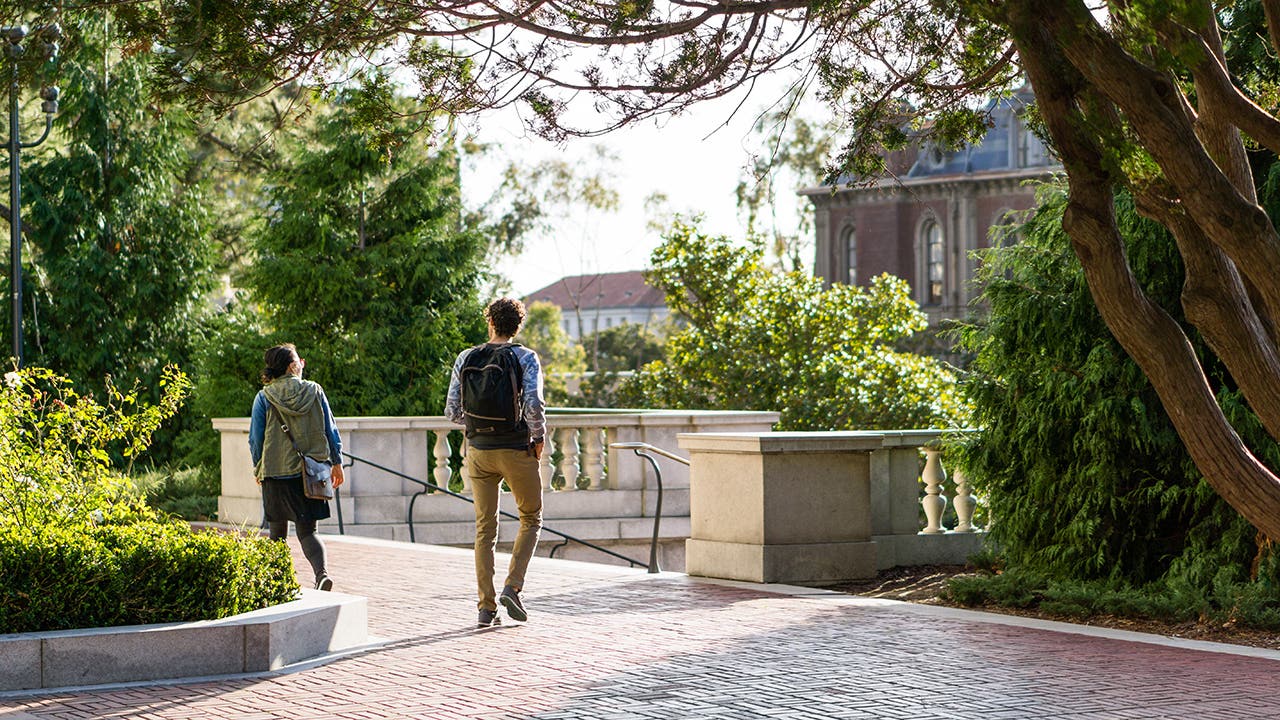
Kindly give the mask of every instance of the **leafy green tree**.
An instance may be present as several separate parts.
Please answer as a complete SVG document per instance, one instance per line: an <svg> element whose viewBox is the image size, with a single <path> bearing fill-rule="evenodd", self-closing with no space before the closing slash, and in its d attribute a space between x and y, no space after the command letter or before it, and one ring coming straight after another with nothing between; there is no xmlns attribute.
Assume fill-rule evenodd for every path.
<svg viewBox="0 0 1280 720"><path fill-rule="evenodd" d="M778 192L793 194L796 187L816 186L825 178L829 160L835 153L839 127L833 117L819 122L798 115L797 110L803 95L793 90L780 106L761 115L754 128L754 135L760 147L753 155L745 177L739 183L735 192L739 210L746 215L748 233L767 236L770 253L792 270L802 270L811 262L813 251L813 224L811 215L803 211L794 226L780 225L778 215Z"/></svg>
<svg viewBox="0 0 1280 720"><path fill-rule="evenodd" d="M672 330L665 322L660 327L664 332L660 332L648 325L626 322L585 335L580 343L592 360L593 371L600 372L640 371L647 363L662 359L664 355L666 335Z"/></svg>
<svg viewBox="0 0 1280 720"><path fill-rule="evenodd" d="M894 351L893 344L925 326L925 317L911 300L906 282L882 275L867 289L838 284L824 290L821 280L802 273L771 271L763 265L764 252L759 241L740 248L723 237L707 237L691 226L677 221L654 254L649 283L664 290L668 307L688 321L688 327L668 339L666 359L649 364L623 391L624 402L654 407L777 410L781 413L779 428L798 430L951 427L964 423L967 415L950 371L933 359Z"/></svg>
<svg viewBox="0 0 1280 720"><path fill-rule="evenodd" d="M566 405L569 401L567 376L582 373L585 368L583 348L571 340L563 327L562 313L558 306L547 302L533 302L528 307L525 323L517 341L538 352L544 374L544 391L546 402L550 405Z"/></svg>
<svg viewBox="0 0 1280 720"><path fill-rule="evenodd" d="M1019 229L1020 242L986 251L980 273L989 315L964 329L961 342L975 357L965 384L981 432L974 435L963 453L969 476L981 478L992 521L989 528L1010 569L1060 580L1097 580L1137 587L1160 580L1206 591L1217 583L1246 581L1257 550L1254 529L1207 486L1181 443L1150 382L1109 333L1091 299L1081 266L1068 262L1072 250L1060 222L1068 201L1059 188L1045 187L1040 193L1040 209ZM1119 199L1116 210L1129 261L1145 291L1183 324L1178 300L1184 273L1172 238L1160 225L1139 217L1129 197ZM1214 394L1251 449L1271 464L1280 463L1280 451L1244 403L1241 393L1195 332L1187 328L1206 366Z"/></svg>
<svg viewBox="0 0 1280 720"><path fill-rule="evenodd" d="M314 132L285 140L280 167L266 176L269 219L251 241L255 258L241 278L248 297L219 321L218 329L201 356L200 410L211 415L244 415L256 386L262 351L272 343L294 342L308 362L309 375L323 384L338 415L435 415L442 411L452 361L460 348L484 340L483 322L477 293L487 241L479 228L463 227L455 158L451 150L430 151L411 137L415 122L407 119L390 132L374 133L358 120L370 93L380 92L377 82L341 97L318 120Z"/></svg>
<svg viewBox="0 0 1280 720"><path fill-rule="evenodd" d="M29 223L25 292L24 345L27 361L73 378L89 390L103 390L106 376L135 379L154 390L167 363L187 364L208 308L208 293L214 288L214 252L202 185L185 182L194 130L184 114L159 108L148 101L149 65L143 56L122 54L106 35L106 14L95 12L67 15L67 38L59 71L64 98L48 150L28 160L23 173Z"/></svg>
<svg viewBox="0 0 1280 720"><path fill-rule="evenodd" d="M694 6L646 3L603 4L581 0L507 8L479 1L356 6L317 16L303 0L256 5L250 11L227 11L220 5L133 1L119 4L126 31L147 41L161 37L177 55L162 62L171 89L200 104L310 75L331 62L407 43L409 52L396 53L421 82L420 96L433 107L460 109L524 101L532 127L551 137L605 130L753 86L763 74L802 62L841 122L849 139L827 176L867 180L884 171L883 149L901 149L912 135L947 147L982 136L987 123L978 100L1028 80L1036 91L1041 129L1065 165L1070 199L1063 223L1107 327L1149 378L1198 468L1218 493L1271 537L1280 537L1280 477L1239 439L1181 325L1141 288L1127 259L1112 204L1117 190L1128 190L1142 209L1174 234L1187 277L1181 300L1186 317L1225 365L1271 437L1280 438L1280 234L1258 197L1246 152L1247 142L1280 153L1280 127L1274 105L1280 10L1272 0L1131 0L879 1L855 3L766 0ZM610 49L595 62L563 62L582 47ZM569 112L573 100L593 103L594 114ZM602 119L592 128L572 123L583 116Z"/></svg>

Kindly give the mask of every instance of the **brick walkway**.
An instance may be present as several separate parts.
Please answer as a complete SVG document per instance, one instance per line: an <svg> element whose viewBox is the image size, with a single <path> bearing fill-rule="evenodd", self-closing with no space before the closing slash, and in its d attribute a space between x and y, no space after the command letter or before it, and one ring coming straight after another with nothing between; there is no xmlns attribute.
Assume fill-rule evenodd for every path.
<svg viewBox="0 0 1280 720"><path fill-rule="evenodd" d="M1280 718L1280 653L1260 651L1215 652L1209 644L1135 642L1136 634L1107 631L1061 632L1055 624L807 591L786 594L761 586L700 582L677 575L649 576L642 571L535 558L526 595L531 622L476 631L470 551L326 537L338 589L369 596L370 632L387 641L384 646L306 669L257 677L55 693L0 696L0 719L125 718L280 720L408 718L652 719L825 718Z"/></svg>

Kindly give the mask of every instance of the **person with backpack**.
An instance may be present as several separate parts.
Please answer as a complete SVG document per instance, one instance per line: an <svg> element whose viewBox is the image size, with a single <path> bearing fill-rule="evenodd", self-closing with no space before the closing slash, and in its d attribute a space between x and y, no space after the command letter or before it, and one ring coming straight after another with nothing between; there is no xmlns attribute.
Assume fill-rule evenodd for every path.
<svg viewBox="0 0 1280 720"><path fill-rule="evenodd" d="M330 462L334 489L345 482L341 460L342 441L323 388L317 383L301 379L305 365L291 342L266 349L260 379L264 387L256 394L251 411L249 444L256 480L262 488L264 515L271 539L283 542L288 535L288 523L292 521L304 555L313 569L316 590L330 591L334 583L327 572L325 547L316 533L316 521L330 518L329 501L309 498L304 494L302 452L313 459Z"/></svg>
<svg viewBox="0 0 1280 720"><path fill-rule="evenodd" d="M544 447L545 419L542 372L537 353L512 341L523 325L527 310L519 300L503 297L493 301L484 309L490 341L461 352L454 363L445 408L446 418L465 427L467 446L462 470L470 482L474 498L476 529L474 550L479 599L478 628L500 624L497 608L500 602L514 621L528 620L521 597L527 569L542 528L542 487L538 465ZM505 480L515 498L520 521L502 594L496 595L494 583L494 557L498 531L500 483Z"/></svg>

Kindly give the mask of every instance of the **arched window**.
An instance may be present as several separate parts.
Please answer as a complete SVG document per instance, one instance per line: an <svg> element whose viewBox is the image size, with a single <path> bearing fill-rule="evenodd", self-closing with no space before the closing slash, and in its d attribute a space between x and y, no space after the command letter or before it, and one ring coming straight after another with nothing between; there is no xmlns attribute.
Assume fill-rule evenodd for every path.
<svg viewBox="0 0 1280 720"><path fill-rule="evenodd" d="M845 277L848 284L852 285L857 284L858 280L857 269L857 250L856 233L854 228L850 226L843 229L842 234L842 243L846 265L846 272Z"/></svg>
<svg viewBox="0 0 1280 720"><path fill-rule="evenodd" d="M922 246L926 263L926 286L924 294L924 304L935 305L942 303L944 289L945 265L945 257L943 243L943 236L939 226L935 220L930 219L926 221L921 230Z"/></svg>

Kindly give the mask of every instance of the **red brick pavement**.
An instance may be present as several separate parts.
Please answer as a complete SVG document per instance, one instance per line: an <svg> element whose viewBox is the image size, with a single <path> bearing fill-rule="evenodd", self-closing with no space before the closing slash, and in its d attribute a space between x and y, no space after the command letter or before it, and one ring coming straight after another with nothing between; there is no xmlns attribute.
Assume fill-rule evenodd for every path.
<svg viewBox="0 0 1280 720"><path fill-rule="evenodd" d="M1258 657L1163 645L1008 624L1007 618L814 593L785 594L758 586L700 582L676 575L649 576L642 571L534 558L526 594L531 622L476 630L471 557L468 551L326 537L337 588L369 596L370 630L388 642L380 647L306 669L263 676L0 697L0 719L122 718L276 720L416 718L663 720L667 719L934 718L1280 718L1280 654Z"/></svg>

